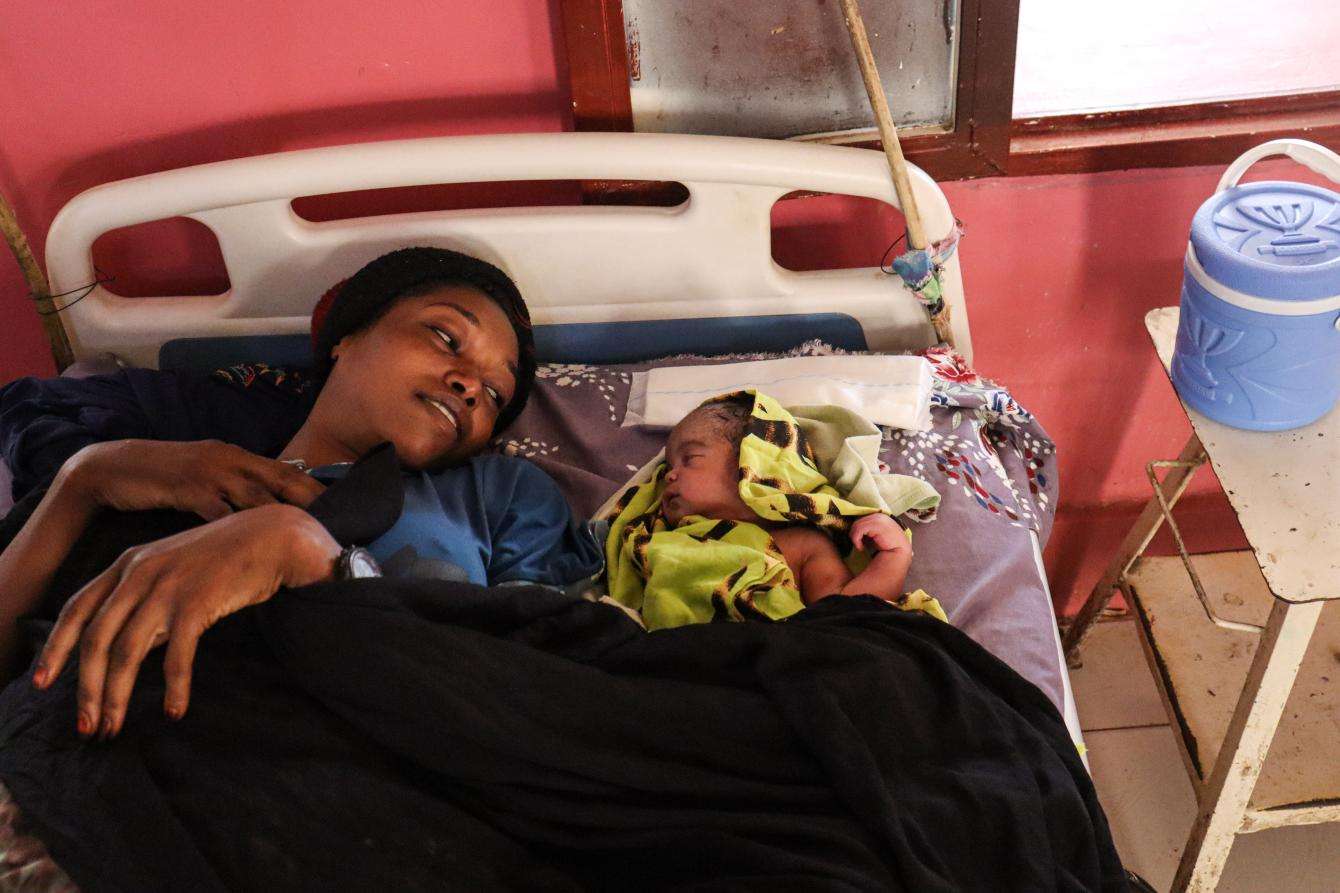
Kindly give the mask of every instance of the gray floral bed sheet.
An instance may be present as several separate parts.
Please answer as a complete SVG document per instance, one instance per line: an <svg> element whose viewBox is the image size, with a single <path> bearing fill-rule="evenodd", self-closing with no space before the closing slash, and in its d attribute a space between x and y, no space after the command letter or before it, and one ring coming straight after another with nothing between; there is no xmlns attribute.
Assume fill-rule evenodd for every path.
<svg viewBox="0 0 1340 893"><path fill-rule="evenodd" d="M915 556L909 576L909 588L922 587L940 600L952 622L1041 688L1063 710L1065 677L1056 642L1050 595L1037 556L1050 531L1056 498L1055 447L1035 418L1003 388L982 377L948 348L924 352L933 367L932 428L924 433L885 429L880 458L890 471L922 477L941 493L942 503L933 519L912 526ZM588 517L663 446L667 431L641 426L621 427L633 374L648 368L762 358L742 355L730 358L683 357L633 365L556 364L540 366L538 385L525 412L496 445L507 453L528 457L556 479L577 512ZM797 349L798 355L825 355L843 352L816 341Z"/></svg>

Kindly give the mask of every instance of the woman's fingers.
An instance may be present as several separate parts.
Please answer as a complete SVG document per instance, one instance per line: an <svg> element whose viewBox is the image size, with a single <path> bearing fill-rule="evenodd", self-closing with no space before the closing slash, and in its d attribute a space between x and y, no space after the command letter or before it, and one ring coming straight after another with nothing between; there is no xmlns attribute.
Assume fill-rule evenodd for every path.
<svg viewBox="0 0 1340 893"><path fill-rule="evenodd" d="M306 585L327 575L340 548L315 519L293 506L271 504L248 510L129 551L81 590L66 605L45 648L34 682L46 688L66 664L71 650L80 647L78 699L80 733L87 735L99 731L105 736L116 734L122 727L138 671L147 653L166 639L164 710L175 719L184 714L189 700L193 662L199 637L217 619L270 597L280 585Z"/></svg>
<svg viewBox="0 0 1340 893"><path fill-rule="evenodd" d="M201 487L184 494L181 509L195 513L206 521L213 521L231 514L233 510L232 506L218 493L205 487Z"/></svg>
<svg viewBox="0 0 1340 893"><path fill-rule="evenodd" d="M189 705L193 663L200 637L204 630L204 624L196 620L194 615L180 616L172 625L164 660L164 673L166 685L163 708L170 718L175 720L183 718Z"/></svg>
<svg viewBox="0 0 1340 893"><path fill-rule="evenodd" d="M145 561L131 558L126 563L117 583L88 624L80 641L80 659L77 698L77 728L82 735L97 730L105 737L111 733L110 718L102 710L109 671L113 666L120 668L132 662L136 670L143 655L136 658L137 644L121 637L127 620L149 593L156 581L157 569Z"/></svg>
<svg viewBox="0 0 1340 893"><path fill-rule="evenodd" d="M241 470L254 485L262 487L272 497L269 501L279 501L305 507L324 490L324 486L317 480L290 464L245 453Z"/></svg>
<svg viewBox="0 0 1340 893"><path fill-rule="evenodd" d="M80 639L85 628L119 581L126 561L124 556L88 583L65 603L40 655L34 680L39 688L46 688L59 676L71 652Z"/></svg>
<svg viewBox="0 0 1340 893"><path fill-rule="evenodd" d="M100 735L105 738L115 736L122 727L132 691L141 665L148 652L167 639L167 619L169 610L163 601L150 596L139 604L130 615L110 646L101 701Z"/></svg>
<svg viewBox="0 0 1340 893"><path fill-rule="evenodd" d="M269 489L251 478L243 476L227 483L227 499L234 509L239 510L275 503L278 499Z"/></svg>
<svg viewBox="0 0 1340 893"><path fill-rule="evenodd" d="M280 466L272 475L271 489L282 501L305 508L325 490L324 485L309 475L289 465L282 463L273 463Z"/></svg>

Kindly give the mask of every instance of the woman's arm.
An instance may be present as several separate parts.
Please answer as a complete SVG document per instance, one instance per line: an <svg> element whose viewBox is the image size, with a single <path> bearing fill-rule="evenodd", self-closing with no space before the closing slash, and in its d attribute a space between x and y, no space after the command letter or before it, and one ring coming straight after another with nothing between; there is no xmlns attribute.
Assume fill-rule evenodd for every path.
<svg viewBox="0 0 1340 893"><path fill-rule="evenodd" d="M127 550L110 568L91 581L67 602L39 658L33 683L43 689L57 678L75 647L80 649L77 729L81 735L115 735L120 729L139 668L148 651L166 642L164 712L179 719L188 707L192 665L200 636L217 621L245 607L268 600L279 588L304 586L331 578L341 547L318 521L299 508L275 503L239 512L159 541Z"/></svg>
<svg viewBox="0 0 1340 893"><path fill-rule="evenodd" d="M54 575L87 525L96 507L66 469L59 473L28 520L0 555L0 672L7 681L18 671L19 645L18 620L36 608Z"/></svg>
<svg viewBox="0 0 1340 893"><path fill-rule="evenodd" d="M298 376L235 375L236 369L212 373L128 369L112 374L87 377L23 378L0 387L0 454L13 474L13 494L16 501L31 490L48 485L65 461L89 444L133 438L180 442L217 438L263 456L276 455L302 425L315 391Z"/></svg>
<svg viewBox="0 0 1340 893"><path fill-rule="evenodd" d="M306 506L324 490L323 485L291 465L254 454L242 448L215 440L184 442L142 440L121 440L85 446L65 464L77 474L82 488L97 506L127 511L165 508L191 512L212 521L233 511L278 502Z"/></svg>
<svg viewBox="0 0 1340 893"><path fill-rule="evenodd" d="M126 440L86 446L64 463L32 516L0 555L0 671L9 679L18 656L18 619L35 609L55 573L98 509L109 508L130 511L165 508L192 512L210 521L233 511L283 501L305 506L324 489L321 484L289 465L254 455L238 447L214 441L191 443Z"/></svg>

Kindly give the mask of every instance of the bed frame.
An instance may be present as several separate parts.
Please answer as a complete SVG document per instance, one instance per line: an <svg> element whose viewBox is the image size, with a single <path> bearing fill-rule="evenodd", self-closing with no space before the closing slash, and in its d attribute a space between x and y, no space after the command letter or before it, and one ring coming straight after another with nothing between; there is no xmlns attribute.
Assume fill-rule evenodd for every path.
<svg viewBox="0 0 1340 893"><path fill-rule="evenodd" d="M183 215L205 224L217 237L232 287L224 295L121 298L100 285L62 314L78 361L114 357L126 364L155 367L162 344L177 338L307 333L314 303L324 289L386 251L412 244L451 248L488 260L508 272L526 297L536 324L749 316L838 311L857 319L872 350L916 350L936 343L924 310L900 280L873 267L809 272L791 272L773 262L769 213L780 196L798 190L868 197L898 206L883 155L871 150L740 138L653 134L558 133L431 138L312 149L201 165L105 184L79 194L62 209L50 228L45 257L53 294L79 289L96 281L90 247L102 232ZM550 179L672 180L684 183L690 198L676 207L571 206L420 212L310 223L293 212L295 197L394 187ZM943 192L922 170L911 168L911 181L929 238L934 242L950 234L955 221ZM943 281L957 350L971 361L971 341L957 256L945 263Z"/></svg>

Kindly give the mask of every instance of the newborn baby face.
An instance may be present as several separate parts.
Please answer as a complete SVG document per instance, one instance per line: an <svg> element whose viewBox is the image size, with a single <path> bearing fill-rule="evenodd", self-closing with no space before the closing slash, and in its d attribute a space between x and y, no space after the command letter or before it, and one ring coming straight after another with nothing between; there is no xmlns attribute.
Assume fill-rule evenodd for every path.
<svg viewBox="0 0 1340 893"><path fill-rule="evenodd" d="M757 517L745 504L739 494L739 471L738 448L718 430L712 422L691 414L672 431L667 446L666 460L669 467L665 477L666 484L662 499L663 513L671 526L677 525L682 518L691 514L716 519L751 520Z"/></svg>

